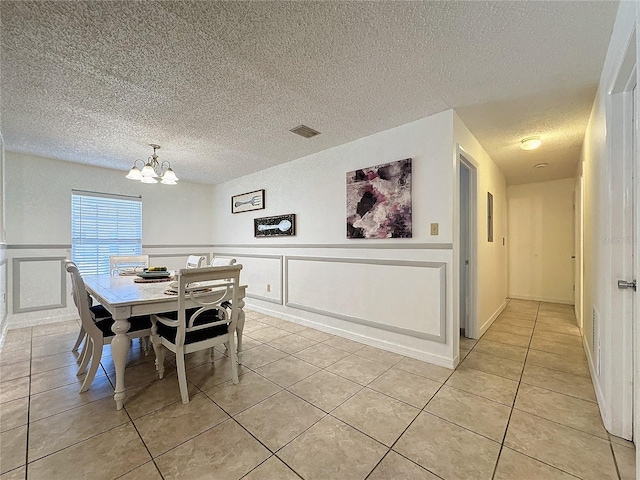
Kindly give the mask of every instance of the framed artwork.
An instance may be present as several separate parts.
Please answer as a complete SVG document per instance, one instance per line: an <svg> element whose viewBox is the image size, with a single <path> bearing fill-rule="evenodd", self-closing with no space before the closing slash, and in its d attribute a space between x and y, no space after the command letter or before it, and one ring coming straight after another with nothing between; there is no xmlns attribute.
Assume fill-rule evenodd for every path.
<svg viewBox="0 0 640 480"><path fill-rule="evenodd" d="M411 197L412 171L412 158L349 172L346 176L347 198L347 238L412 238L412 201Z"/></svg>
<svg viewBox="0 0 640 480"><path fill-rule="evenodd" d="M487 220L488 242L493 242L494 233L493 210L494 210L493 205L493 195L488 192L487 203Z"/></svg>
<svg viewBox="0 0 640 480"><path fill-rule="evenodd" d="M295 235L295 214L286 214L277 216L258 218L254 219L254 237L289 236Z"/></svg>
<svg viewBox="0 0 640 480"><path fill-rule="evenodd" d="M265 190L264 189L233 196L231 198L231 212L235 214L243 212L257 210L265 208Z"/></svg>

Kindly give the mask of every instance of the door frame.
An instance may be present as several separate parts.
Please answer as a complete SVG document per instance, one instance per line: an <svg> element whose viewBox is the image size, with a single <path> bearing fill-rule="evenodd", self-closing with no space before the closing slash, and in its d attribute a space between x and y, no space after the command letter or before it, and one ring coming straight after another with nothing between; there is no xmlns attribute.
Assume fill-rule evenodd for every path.
<svg viewBox="0 0 640 480"><path fill-rule="evenodd" d="M462 262L460 244L460 171L462 165L469 170L469 201L470 205L469 216L469 286L468 290L469 300L467 307L469 321L464 335L469 338L478 338L479 332L477 310L477 287L478 283L477 270L478 231L477 227L478 215L478 162L458 144L456 153L454 197L454 255L453 268L455 273L453 278L458 278L458 282L454 283L454 315L457 327L455 331L458 336L461 327L460 308L460 266ZM458 352L459 357L459 344Z"/></svg>

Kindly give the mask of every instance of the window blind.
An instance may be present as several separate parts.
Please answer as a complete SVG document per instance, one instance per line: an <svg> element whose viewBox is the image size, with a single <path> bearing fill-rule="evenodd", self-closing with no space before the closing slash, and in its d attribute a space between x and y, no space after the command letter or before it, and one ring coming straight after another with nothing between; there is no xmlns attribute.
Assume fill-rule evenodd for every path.
<svg viewBox="0 0 640 480"><path fill-rule="evenodd" d="M109 257L113 255L138 255L142 253L142 198L80 191L73 190L72 195L72 259L84 275L109 273L110 266Z"/></svg>

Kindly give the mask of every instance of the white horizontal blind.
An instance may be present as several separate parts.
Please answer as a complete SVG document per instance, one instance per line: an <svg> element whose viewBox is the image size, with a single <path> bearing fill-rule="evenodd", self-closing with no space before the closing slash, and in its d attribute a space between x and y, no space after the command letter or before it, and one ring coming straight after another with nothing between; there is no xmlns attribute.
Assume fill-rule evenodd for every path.
<svg viewBox="0 0 640 480"><path fill-rule="evenodd" d="M109 257L113 255L138 255L142 253L142 198L80 191L72 191L72 258L83 275L109 273L110 266Z"/></svg>

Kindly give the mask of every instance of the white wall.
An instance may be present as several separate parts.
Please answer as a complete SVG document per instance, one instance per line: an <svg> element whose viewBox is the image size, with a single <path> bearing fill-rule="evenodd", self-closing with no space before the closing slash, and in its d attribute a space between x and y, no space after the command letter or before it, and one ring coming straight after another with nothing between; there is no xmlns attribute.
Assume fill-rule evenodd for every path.
<svg viewBox="0 0 640 480"><path fill-rule="evenodd" d="M493 162L453 111L448 111L214 187L181 182L177 187L149 186L124 180L124 173L9 152L7 156L7 236L10 268L17 258L23 277L17 295L37 302L39 290L28 286L37 269L21 261L35 257L40 263L40 272L48 271L48 292L61 292L66 281L56 277L56 262L70 254L70 202L72 189L143 195L143 244L153 261L172 267L188 253L210 253L237 257L243 267L242 280L249 285L247 303L253 308L397 352L450 367L458 362L459 321L453 299L457 296L456 249L457 148L465 149L478 166L478 216L486 216L486 191L491 191L495 198L495 243L486 242L486 222L479 222L478 270L480 281L478 296L478 324L487 326L503 308L506 292L505 249L502 243L505 232L506 201L504 179ZM346 238L346 173L353 170L407 158L413 158L413 237L409 239L363 240ZM254 238L253 218L289 213L298 215L295 237ZM262 188L266 190L266 209L238 214L230 214L231 196ZM58 319L66 312L73 315L71 307L15 314L10 317L13 326ZM439 223L439 235L430 235L430 223ZM46 301L56 301L53 293Z"/></svg>
<svg viewBox="0 0 640 480"><path fill-rule="evenodd" d="M450 367L457 362L459 323L453 305L455 272L453 266L454 229L455 143L467 146L481 159L482 182L494 182L500 221L504 220L504 179L451 110L214 187L214 253L237 256L244 267L241 277L249 286L247 303L254 308L387 349ZM346 173L361 168L408 158L413 158L413 238L406 239L364 240L346 238ZM289 213L297 214L296 235L292 237L253 238L253 218ZM230 213L231 196L258 189L266 189L266 209L234 215ZM488 288L500 290L498 302L492 297L482 307L483 315L491 315L505 300L505 280L503 270L495 273L499 284ZM430 236L430 223L439 223L439 236ZM444 344L435 340L442 329ZM501 238L505 231L499 226L496 234ZM454 117L458 138L454 143Z"/></svg>
<svg viewBox="0 0 640 480"><path fill-rule="evenodd" d="M454 114L454 165L458 165L457 150L461 149L466 158L474 163L477 170L477 197L476 201L477 235L477 325L475 331L476 339L485 332L506 306L507 288L506 239L507 212L506 207L507 201L505 177L487 153L456 114ZM488 242L487 192L493 193L494 201L494 242ZM459 223L457 217L458 207L454 206L455 226ZM457 180L454 185L456 199L458 184ZM460 304L456 298L456 306ZM459 258L456 251L455 259Z"/></svg>
<svg viewBox="0 0 640 480"><path fill-rule="evenodd" d="M14 314L14 299L18 295L23 307L38 309L39 305L51 305L60 298L61 290L69 291L58 272L59 259L71 256L71 189L130 195L141 195L143 204L143 250L150 255L152 263L177 268L184 266L186 256L192 253L209 254L213 221L211 210L211 189L209 185L181 182L177 186L147 185L125 179L125 172L76 164L7 151L5 161L5 179L7 247L9 287L9 322L12 328L42 321L53 321L75 315L72 302L67 302L69 307ZM14 265L21 269L21 283L14 286L16 275ZM38 299L35 292L48 291L47 298ZM48 272L46 276L35 275L44 271ZM40 258L55 258L46 261Z"/></svg>
<svg viewBox="0 0 640 480"><path fill-rule="evenodd" d="M633 340L638 334L625 319L620 309L628 292L619 291L615 286L619 274L625 267L620 254L627 247L625 234L621 230L620 220L624 199L621 177L621 160L620 147L624 144L623 137L615 126L613 111L616 100L610 95L628 52L633 62L638 63L638 50L636 30L638 22L638 4L634 2L621 2L583 145L581 164L584 180L583 215L584 271L582 305L584 330L583 337L600 408L606 429L616 435L631 439L632 370L630 362ZM640 319L640 304L636 295L636 316ZM636 209L636 222L640 221L640 216ZM597 325L593 322L596 314L598 318ZM640 136L636 125L636 139Z"/></svg>
<svg viewBox="0 0 640 480"><path fill-rule="evenodd" d="M509 279L509 296L513 298L573 304L574 262L571 258L574 253L574 179L570 178L545 182L509 186L507 190L508 206L508 236L510 240L508 249Z"/></svg>

